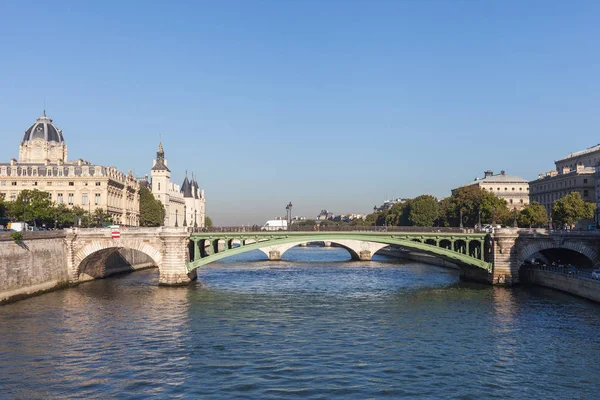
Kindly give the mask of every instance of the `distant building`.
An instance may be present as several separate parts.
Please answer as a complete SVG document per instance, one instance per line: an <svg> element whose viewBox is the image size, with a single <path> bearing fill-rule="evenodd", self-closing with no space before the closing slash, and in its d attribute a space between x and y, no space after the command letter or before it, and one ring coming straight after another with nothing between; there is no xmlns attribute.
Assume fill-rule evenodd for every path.
<svg viewBox="0 0 600 400"><path fill-rule="evenodd" d="M401 204L405 202L410 199L404 198L398 198L391 200L387 200L380 206L376 206L374 207L374 211L379 212L390 209L391 208L395 205L397 204Z"/></svg>
<svg viewBox="0 0 600 400"><path fill-rule="evenodd" d="M14 201L22 190L35 189L50 193L52 201L56 204L64 204L69 207L78 206L91 213L101 208L111 215L114 223L133 226L139 225L139 193L136 180L130 170L127 175L119 171L114 166L107 167L90 163L80 158L75 161L67 161L67 147L62 131L55 126L52 119L48 118L45 112L26 130L19 146L19 160L13 159L8 163L0 163L0 196L10 201Z"/></svg>
<svg viewBox="0 0 600 400"><path fill-rule="evenodd" d="M181 187L170 180L171 172L168 167L163 147L161 142L159 145L156 158L153 162L153 166L151 170L151 179L149 186L156 199L162 202L165 212L163 220L164 226L177 227L197 227L201 228L205 226L205 201L204 190L200 190L195 178L188 179L187 174Z"/></svg>
<svg viewBox="0 0 600 400"><path fill-rule="evenodd" d="M597 203L596 178L596 166L600 161L600 144L587 149L573 153L559 160L555 161L555 169L539 175L538 179L530 182L530 200L538 202L545 206L549 215L552 210L554 202L573 192L578 192L584 201Z"/></svg>
<svg viewBox="0 0 600 400"><path fill-rule="evenodd" d="M320 221L323 220L333 220L334 217L333 213L332 213L325 209L323 209L318 215L316 219Z"/></svg>
<svg viewBox="0 0 600 400"><path fill-rule="evenodd" d="M502 199L506 200L509 209L515 209L519 210L529 203L529 182L521 177L509 175L502 171L498 174L494 174L492 170L486 170L482 178L477 178L473 181L460 187L465 187L475 185L482 189L490 192ZM453 195L458 188L452 190Z"/></svg>

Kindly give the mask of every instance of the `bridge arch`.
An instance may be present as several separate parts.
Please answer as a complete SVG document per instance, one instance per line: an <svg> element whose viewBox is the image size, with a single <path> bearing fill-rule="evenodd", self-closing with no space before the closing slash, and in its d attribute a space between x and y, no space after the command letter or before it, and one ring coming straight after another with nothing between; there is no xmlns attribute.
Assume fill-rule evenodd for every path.
<svg viewBox="0 0 600 400"><path fill-rule="evenodd" d="M105 276L104 265L110 257L124 249L137 251L149 257L159 269L162 267L163 260L162 253L157 245L153 245L144 240L134 239L124 239L104 240L97 240L87 241L82 247L74 252L71 276L73 281L81 282Z"/></svg>
<svg viewBox="0 0 600 400"><path fill-rule="evenodd" d="M559 250L563 249L572 251L581 254L591 261L594 266L600 265L600 255L592 248L581 242L576 242L566 241L558 245L554 242L544 241L536 241L536 242L528 244L519 251L517 257L517 261L519 268L527 261L530 261L534 255L538 253L543 254L542 252L549 250Z"/></svg>
<svg viewBox="0 0 600 400"><path fill-rule="evenodd" d="M326 232L317 234L291 234L287 233L269 234L268 233L231 235L205 234L192 235L192 239L195 243L196 250L187 264L188 272L192 272L197 268L223 258L254 250L262 250L270 259L279 260L281 255L290 248L303 243L318 241L326 241L337 244L350 250L355 259L370 260L372 255L382 248L391 245L395 245L425 253L464 267L480 269L484 273L489 273L492 265L485 259L483 249L484 234L465 234L453 235L433 233L428 235L419 233L418 241L413 240L415 235L400 235L392 233L352 232ZM238 238L242 239L243 244L239 247L215 253L207 254L201 250L206 240L212 241L217 240L219 236L223 239ZM462 246L455 248L454 243L462 239ZM477 240L477 245L470 243Z"/></svg>

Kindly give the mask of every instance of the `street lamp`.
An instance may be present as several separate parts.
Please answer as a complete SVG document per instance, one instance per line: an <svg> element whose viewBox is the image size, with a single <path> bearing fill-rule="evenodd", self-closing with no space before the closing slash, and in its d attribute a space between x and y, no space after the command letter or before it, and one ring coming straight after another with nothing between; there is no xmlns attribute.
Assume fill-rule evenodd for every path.
<svg viewBox="0 0 600 400"><path fill-rule="evenodd" d="M184 217L183 226L186 227L187 227L187 214L186 205L184 205Z"/></svg>
<svg viewBox="0 0 600 400"><path fill-rule="evenodd" d="M460 212L460 222L459 226L462 230L463 226L463 210L461 207Z"/></svg>
<svg viewBox="0 0 600 400"><path fill-rule="evenodd" d="M375 215L375 219L374 222L375 220L374 224L376 228L377 224L377 206L374 206L373 208L373 212Z"/></svg>
<svg viewBox="0 0 600 400"><path fill-rule="evenodd" d="M517 210L515 206L514 211L514 217L513 226L514 228L518 228L517 215Z"/></svg>
<svg viewBox="0 0 600 400"><path fill-rule="evenodd" d="M22 199L23 203L23 221L25 221L26 207L28 203L28 198L25 196L24 195Z"/></svg>
<svg viewBox="0 0 600 400"><path fill-rule="evenodd" d="M495 227L496 223L495 214L495 207L492 207L492 227Z"/></svg>
<svg viewBox="0 0 600 400"><path fill-rule="evenodd" d="M291 224L292 208L293 207L291 202L289 202L289 203L286 207L286 216L288 225L288 229L292 228L291 227Z"/></svg>
<svg viewBox="0 0 600 400"><path fill-rule="evenodd" d="M482 226L481 221L481 216L482 212L480 208L478 211L478 227L480 230Z"/></svg>

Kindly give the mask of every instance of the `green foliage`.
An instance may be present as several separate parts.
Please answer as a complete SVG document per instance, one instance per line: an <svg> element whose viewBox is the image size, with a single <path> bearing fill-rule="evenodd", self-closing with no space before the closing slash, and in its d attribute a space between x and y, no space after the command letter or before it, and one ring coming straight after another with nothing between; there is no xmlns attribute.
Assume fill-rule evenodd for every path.
<svg viewBox="0 0 600 400"><path fill-rule="evenodd" d="M479 221L479 213L481 210L481 218L482 224L499 223L511 224L511 214L509 209L505 200L499 198L492 193L484 190L475 185L472 185L459 188L450 197L443 200L441 206L440 214L446 226L460 226L460 214L462 209L463 223L464 227L471 227L477 225Z"/></svg>
<svg viewBox="0 0 600 400"><path fill-rule="evenodd" d="M23 239L23 234L24 233L15 231L10 234L11 238L13 239L16 244L21 243Z"/></svg>
<svg viewBox="0 0 600 400"><path fill-rule="evenodd" d="M582 219L592 219L596 208L595 204L583 201L579 192L572 192L555 202L552 211L553 221L559 226L566 224L570 227Z"/></svg>
<svg viewBox="0 0 600 400"><path fill-rule="evenodd" d="M38 222L50 219L51 213L53 206L50 193L41 191L36 189L32 190L25 190L21 191L14 202L8 202L6 205L6 213L14 220L32 222L35 227Z"/></svg>
<svg viewBox="0 0 600 400"><path fill-rule="evenodd" d="M535 227L546 227L548 223L548 218L547 213L545 207L537 202L532 202L524 207L519 214L518 221L520 226Z"/></svg>
<svg viewBox="0 0 600 400"><path fill-rule="evenodd" d="M156 199L149 189L145 187L140 187L140 226L151 227L161 226L163 223L164 210L161 201Z"/></svg>
<svg viewBox="0 0 600 400"><path fill-rule="evenodd" d="M434 222L438 219L440 207L436 198L430 195L421 195L410 201L407 208L409 209L408 214L408 220L411 226L415 226L428 227L433 226Z"/></svg>
<svg viewBox="0 0 600 400"><path fill-rule="evenodd" d="M208 228L213 226L213 223L209 216L205 216L205 227L207 227Z"/></svg>

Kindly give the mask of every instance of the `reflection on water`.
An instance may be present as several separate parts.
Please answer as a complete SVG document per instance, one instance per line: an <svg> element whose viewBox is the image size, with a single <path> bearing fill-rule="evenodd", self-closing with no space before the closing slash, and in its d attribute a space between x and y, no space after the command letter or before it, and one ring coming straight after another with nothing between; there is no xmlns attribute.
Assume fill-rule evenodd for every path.
<svg viewBox="0 0 600 400"><path fill-rule="evenodd" d="M210 265L199 273L199 281L185 288L159 288L157 270L149 270L93 282L0 307L0 389L0 398L266 398L387 398L410 397L433 398L598 398L600 394L594 372L600 358L596 337L600 322L600 306L570 296L543 289L504 289L460 282L456 271L375 257L372 262L352 262L344 249L292 248L281 262L265 262L263 253L253 252Z"/></svg>

